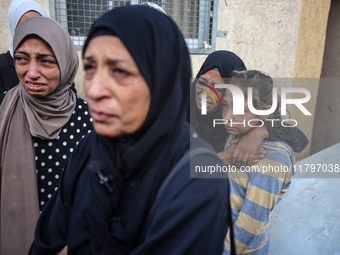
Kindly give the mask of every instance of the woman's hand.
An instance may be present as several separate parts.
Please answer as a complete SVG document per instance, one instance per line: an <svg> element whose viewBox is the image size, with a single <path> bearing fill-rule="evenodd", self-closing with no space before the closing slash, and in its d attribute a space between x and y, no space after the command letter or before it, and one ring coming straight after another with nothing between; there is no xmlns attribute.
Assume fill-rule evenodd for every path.
<svg viewBox="0 0 340 255"><path fill-rule="evenodd" d="M57 255L67 255L68 254L67 251L67 246L63 247L65 248Z"/></svg>
<svg viewBox="0 0 340 255"><path fill-rule="evenodd" d="M231 164L235 165L238 169L242 166L252 165L257 163L265 157L266 152L261 145L264 139L269 136L268 130L264 127L260 127L258 128L254 128L247 133L230 141L230 145L236 145L231 157Z"/></svg>

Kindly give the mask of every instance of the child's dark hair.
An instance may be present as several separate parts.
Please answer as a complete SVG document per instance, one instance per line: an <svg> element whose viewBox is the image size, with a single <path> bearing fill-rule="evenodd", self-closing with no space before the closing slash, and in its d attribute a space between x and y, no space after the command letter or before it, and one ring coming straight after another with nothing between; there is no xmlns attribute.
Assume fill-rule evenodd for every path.
<svg viewBox="0 0 340 255"><path fill-rule="evenodd" d="M241 87L245 95L247 95L247 88L250 87L253 89L253 106L258 110L265 110L268 105L272 106L273 102L273 81L271 77L256 70L247 70L243 71L233 71L233 77L230 81L231 84ZM276 110L268 117L271 119L281 119L280 110L280 99L278 96L278 103Z"/></svg>

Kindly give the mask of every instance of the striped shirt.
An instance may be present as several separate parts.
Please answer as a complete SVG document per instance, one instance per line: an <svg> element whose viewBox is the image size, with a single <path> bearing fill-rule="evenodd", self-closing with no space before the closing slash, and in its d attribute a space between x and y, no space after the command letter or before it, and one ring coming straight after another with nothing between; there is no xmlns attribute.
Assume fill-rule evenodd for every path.
<svg viewBox="0 0 340 255"><path fill-rule="evenodd" d="M290 147L285 143L272 141L265 141L261 144L267 151L266 157L257 164L246 167L242 167L229 174L230 192L230 202L232 210L232 219L234 223L234 234L236 254L251 254L255 252L258 254L267 254L267 244L266 249L262 249L269 241L269 236L266 230L270 223L270 218L277 204L288 191L291 181L293 165L295 161L294 153ZM225 250L224 255L230 254L230 230L225 240Z"/></svg>

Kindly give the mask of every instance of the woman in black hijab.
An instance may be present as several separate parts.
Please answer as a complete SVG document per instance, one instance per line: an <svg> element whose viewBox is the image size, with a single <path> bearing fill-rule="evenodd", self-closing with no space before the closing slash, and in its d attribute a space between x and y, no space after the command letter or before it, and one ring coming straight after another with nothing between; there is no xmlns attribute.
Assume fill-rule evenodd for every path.
<svg viewBox="0 0 340 255"><path fill-rule="evenodd" d="M55 254L67 245L69 254L221 254L227 229L228 187L224 179L200 179L190 178L190 164L187 156L183 159L183 155L188 155L191 133L184 109L188 109L191 71L188 51L182 35L171 18L151 8L143 6L117 7L102 16L92 27L84 47L83 53L85 74L84 81L84 89L96 132L86 136L73 153L66 167L57 192L46 206L38 222L35 239L29 254ZM192 157L191 163L195 163L195 158L199 158L201 164L212 165L221 164L211 149L209 154L199 153ZM192 147L208 147L204 142L192 137Z"/></svg>
<svg viewBox="0 0 340 255"><path fill-rule="evenodd" d="M272 127L269 122L263 127L255 129L240 138L236 139L230 143L239 143L234 151L224 150L227 139L229 135L224 126L220 125L213 126L213 119L222 119L222 108L220 99L223 91L213 87L216 84L228 83L228 79L232 78L234 71L238 71L247 70L244 62L235 54L228 51L220 50L212 53L206 58L194 81L191 86L191 92L190 99L191 103L190 112L190 123L196 132L198 136L208 142L218 153L225 165L232 164L238 167L253 164L264 158L265 152L260 147L264 139L279 141L283 141L292 147L295 152L300 152L308 145L308 140L304 134L296 127L292 127L288 129L280 125ZM202 114L202 94L208 94L206 100L206 114Z"/></svg>
<svg viewBox="0 0 340 255"><path fill-rule="evenodd" d="M208 110L206 115L201 114L200 104L198 103L201 93L205 93L201 90L197 89L197 85L200 85L200 80L202 80L203 84L218 82L219 77L222 83L224 78L231 78L233 70L241 71L246 69L244 62L235 54L229 51L221 50L212 53L207 57L198 73L191 89L191 98L192 106L190 109L190 123L200 137L211 144L216 151L218 152L222 151L225 145L228 134L224 126L225 125L218 125L213 129L211 124L214 119L221 119L221 106L215 93L211 94L216 97L215 100L217 103L216 107L212 104L211 111ZM208 97L207 100L209 105L209 100L212 101L211 97ZM218 93L221 90L215 89ZM221 93L218 94L221 98Z"/></svg>

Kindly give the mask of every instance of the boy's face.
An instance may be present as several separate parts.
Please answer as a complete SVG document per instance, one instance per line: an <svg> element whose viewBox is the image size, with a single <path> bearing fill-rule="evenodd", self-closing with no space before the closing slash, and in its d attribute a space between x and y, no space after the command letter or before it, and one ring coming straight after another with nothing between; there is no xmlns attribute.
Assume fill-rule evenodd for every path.
<svg viewBox="0 0 340 255"><path fill-rule="evenodd" d="M228 121L228 123L224 125L230 135L240 135L244 134L249 131L256 126L261 126L258 121L259 117L251 112L250 111L248 107L247 100L245 97L244 104L244 115L234 115L233 112L233 97L231 92L227 89L224 96L222 100L223 106L222 118Z"/></svg>

